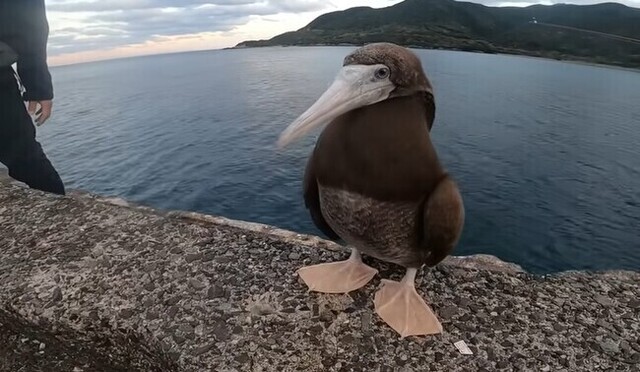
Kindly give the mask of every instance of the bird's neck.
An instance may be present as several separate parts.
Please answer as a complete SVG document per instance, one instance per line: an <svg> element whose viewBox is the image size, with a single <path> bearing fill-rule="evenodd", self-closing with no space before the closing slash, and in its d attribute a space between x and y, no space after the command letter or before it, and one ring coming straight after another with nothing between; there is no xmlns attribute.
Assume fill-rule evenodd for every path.
<svg viewBox="0 0 640 372"><path fill-rule="evenodd" d="M328 185L342 187L383 199L396 198L413 198L431 190L444 173L440 165L431 141L427 124L427 115L422 97L418 95L391 99L352 111L338 118L328 125L321 135L316 146L315 155L319 181Z"/></svg>

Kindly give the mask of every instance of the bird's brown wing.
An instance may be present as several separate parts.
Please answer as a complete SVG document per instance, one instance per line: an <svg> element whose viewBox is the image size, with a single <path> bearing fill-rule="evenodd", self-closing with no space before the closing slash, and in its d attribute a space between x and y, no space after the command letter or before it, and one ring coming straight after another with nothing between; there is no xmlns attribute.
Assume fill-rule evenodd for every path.
<svg viewBox="0 0 640 372"><path fill-rule="evenodd" d="M428 128L429 132L431 131L434 123L436 110L434 97L432 93L426 92L423 95L423 102L425 109L425 114Z"/></svg>
<svg viewBox="0 0 640 372"><path fill-rule="evenodd" d="M440 262L450 254L459 240L463 228L465 215L464 208L461 196L455 181L446 175L438 184L424 204L422 220L417 227L422 230L419 235L421 238L421 250L426 253L426 257L425 262L427 266L434 266Z"/></svg>
<svg viewBox="0 0 640 372"><path fill-rule="evenodd" d="M331 228L322 215L320 204L318 184L316 176L315 167L314 154L312 153L307 163L303 181L303 193L305 205L309 211L314 224L331 240L338 240L341 238Z"/></svg>

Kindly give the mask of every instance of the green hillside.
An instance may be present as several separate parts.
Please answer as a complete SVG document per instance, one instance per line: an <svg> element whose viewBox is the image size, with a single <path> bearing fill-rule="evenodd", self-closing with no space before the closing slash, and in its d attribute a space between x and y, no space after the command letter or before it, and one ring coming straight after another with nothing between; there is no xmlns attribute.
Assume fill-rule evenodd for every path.
<svg viewBox="0 0 640 372"><path fill-rule="evenodd" d="M561 59L570 59L622 66L640 68L640 9L632 8L616 3L606 3L584 6L561 4L549 6L537 5L524 8L508 7L489 7L474 3L449 0L408 0L390 7L377 9L366 7L358 7L322 15L301 29L276 36L268 40L246 41L239 44L235 48L271 46L339 45L343 44L358 45L374 42L386 41L413 47L475 51L489 53L511 53Z"/></svg>

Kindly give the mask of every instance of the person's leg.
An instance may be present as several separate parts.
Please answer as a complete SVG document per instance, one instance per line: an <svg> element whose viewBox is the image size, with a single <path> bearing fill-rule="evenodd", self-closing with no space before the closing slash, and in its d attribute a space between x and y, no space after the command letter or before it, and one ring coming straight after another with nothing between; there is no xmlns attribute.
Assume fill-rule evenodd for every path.
<svg viewBox="0 0 640 372"><path fill-rule="evenodd" d="M40 144L36 141L34 125L26 109L17 85L13 76L13 70L9 68L0 68L0 161L9 169L9 176L28 185L29 187L47 192L64 195L65 188L57 172L44 153Z"/></svg>

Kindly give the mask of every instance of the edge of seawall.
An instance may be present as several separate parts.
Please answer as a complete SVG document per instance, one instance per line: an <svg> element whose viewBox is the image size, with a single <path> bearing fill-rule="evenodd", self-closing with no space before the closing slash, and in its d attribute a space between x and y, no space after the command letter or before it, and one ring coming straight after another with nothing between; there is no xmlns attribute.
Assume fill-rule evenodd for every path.
<svg viewBox="0 0 640 372"><path fill-rule="evenodd" d="M332 241L315 235L305 234L261 223L234 219L192 211L178 210L164 210L129 201L119 197L99 195L82 190L70 189L67 197L89 198L97 202L137 210L154 213L168 217L198 223L210 224L230 227L268 235L294 244L325 249L333 251L341 251L343 247ZM455 266L464 268L511 272L527 272L520 265L500 259L496 256L488 254L473 254L464 256L450 255L441 264ZM26 186L10 178L7 174L5 169L0 168L0 186L8 184L20 187Z"/></svg>
<svg viewBox="0 0 640 372"><path fill-rule="evenodd" d="M265 225L188 212L158 210L75 190L64 198L26 189L0 177L0 298L0 371L140 371L261 371L422 370L427 365L438 371L514 369L592 371L603 370L632 371L640 362L640 323L640 273L623 271L591 272L568 272L539 276L524 272L520 267L487 255L451 257L433 269L422 272L416 286L441 319L445 332L439 336L399 338L375 313L372 302L381 278L398 279L404 274L397 267L365 258L380 274L362 289L343 295L325 295L307 291L294 271L302 265L344 258L347 253L330 241ZM461 354L453 343L464 340L474 354Z"/></svg>

